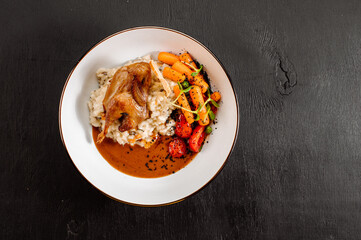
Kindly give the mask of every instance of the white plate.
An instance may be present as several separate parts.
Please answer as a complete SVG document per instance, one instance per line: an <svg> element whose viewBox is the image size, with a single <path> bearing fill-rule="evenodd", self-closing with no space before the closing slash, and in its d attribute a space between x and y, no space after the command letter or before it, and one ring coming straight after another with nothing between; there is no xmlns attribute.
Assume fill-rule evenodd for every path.
<svg viewBox="0 0 361 240"><path fill-rule="evenodd" d="M213 53L202 44L186 34L170 29L159 27L139 27L125 30L114 34L101 41L85 54L69 75L64 87L59 106L59 126L62 140L74 164L81 174L96 188L111 198L130 204L145 206L158 206L177 202L197 192L213 179L221 170L230 154L235 143L238 130L238 111L236 95L229 79L224 69ZM113 168L98 152L92 140L92 129L89 123L87 103L91 91L98 87L95 73L98 68L105 67L114 67L141 56L148 54L156 55L157 51L169 51L177 53L187 49L197 61L203 64L211 81L211 86L222 93L221 105L217 115L217 123L202 150L187 166L174 174L159 178L148 179L129 176Z"/></svg>

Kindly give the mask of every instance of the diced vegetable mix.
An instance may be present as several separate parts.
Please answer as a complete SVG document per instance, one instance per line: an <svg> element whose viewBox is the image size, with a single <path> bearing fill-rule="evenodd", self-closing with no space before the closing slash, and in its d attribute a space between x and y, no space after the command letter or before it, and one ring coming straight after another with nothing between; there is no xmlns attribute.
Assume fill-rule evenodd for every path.
<svg viewBox="0 0 361 240"><path fill-rule="evenodd" d="M215 115L219 106L217 102L222 98L220 92L212 92L202 73L204 73L202 64L198 66L191 56L188 52L183 53L178 56L174 54L166 52L160 52L158 56L158 60L171 66L163 68L163 77L167 78L178 83L173 89L176 99L171 103L176 107L182 111L177 117L175 133L178 136L174 138L169 145L169 153L174 157L181 157L186 154L187 145L192 152L200 152L206 135L212 132L211 124L215 118Z"/></svg>

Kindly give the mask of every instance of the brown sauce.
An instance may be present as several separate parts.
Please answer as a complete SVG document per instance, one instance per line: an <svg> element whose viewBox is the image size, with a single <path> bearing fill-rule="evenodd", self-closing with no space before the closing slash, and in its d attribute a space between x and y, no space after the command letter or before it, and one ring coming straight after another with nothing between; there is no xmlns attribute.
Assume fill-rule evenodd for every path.
<svg viewBox="0 0 361 240"><path fill-rule="evenodd" d="M170 137L161 136L150 148L146 149L137 145L131 147L129 144L121 145L111 139L105 138L103 142L99 144L97 143L97 137L100 132L97 128L93 127L93 139L97 148L100 153L108 163L118 170L126 174L137 177L150 178L155 178L169 175L176 172L186 166L196 155L196 153L189 152L183 158L172 158L168 152L168 145L172 138Z"/></svg>

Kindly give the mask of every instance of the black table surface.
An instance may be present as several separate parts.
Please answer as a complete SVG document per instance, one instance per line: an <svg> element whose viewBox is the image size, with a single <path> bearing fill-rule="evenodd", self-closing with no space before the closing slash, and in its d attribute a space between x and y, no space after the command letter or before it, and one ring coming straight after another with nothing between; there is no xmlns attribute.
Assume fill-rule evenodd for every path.
<svg viewBox="0 0 361 240"><path fill-rule="evenodd" d="M361 3L357 1L255 1L251 0L235 1L137 1L133 0L111 1L1 1L0 74L1 78L0 97L0 160L0 239L361 239L361 95L360 82L361 48ZM111 200L94 188L78 173L61 142L58 125L58 105L64 83L71 69L89 48L108 35L127 28L144 25L151 25L169 27L193 36L212 50L223 63L231 78L239 99L240 125L236 146L225 167L213 182L200 192L182 202L166 207L146 208L131 206Z"/></svg>

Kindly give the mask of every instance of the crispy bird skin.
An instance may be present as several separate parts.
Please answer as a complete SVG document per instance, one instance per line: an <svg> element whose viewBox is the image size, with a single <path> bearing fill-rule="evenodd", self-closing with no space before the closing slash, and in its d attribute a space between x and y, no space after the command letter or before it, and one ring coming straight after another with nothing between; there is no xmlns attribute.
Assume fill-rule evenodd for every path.
<svg viewBox="0 0 361 240"><path fill-rule="evenodd" d="M151 68L149 64L144 62L136 63L120 68L114 75L104 97L103 104L105 111L105 126L102 132L98 135L97 142L101 143L104 139L108 131L109 126L116 120L119 119L120 123L119 129L121 132L136 128L138 124L147 118L149 114L146 105L149 89L151 82Z"/></svg>

